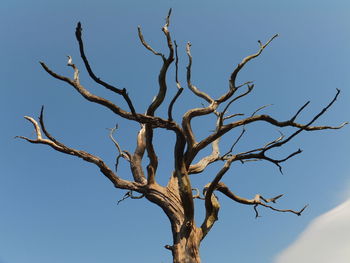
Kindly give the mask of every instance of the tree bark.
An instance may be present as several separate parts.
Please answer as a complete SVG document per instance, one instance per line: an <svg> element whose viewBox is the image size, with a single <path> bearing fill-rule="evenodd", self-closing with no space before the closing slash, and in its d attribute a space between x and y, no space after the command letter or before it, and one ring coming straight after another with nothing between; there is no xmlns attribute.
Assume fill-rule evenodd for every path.
<svg viewBox="0 0 350 263"><path fill-rule="evenodd" d="M200 258L199 249L201 238L201 232L198 228L194 227L190 233L187 237L185 236L179 238L178 242L174 244L172 248L171 248L173 256L173 263L199 263L201 262Z"/></svg>

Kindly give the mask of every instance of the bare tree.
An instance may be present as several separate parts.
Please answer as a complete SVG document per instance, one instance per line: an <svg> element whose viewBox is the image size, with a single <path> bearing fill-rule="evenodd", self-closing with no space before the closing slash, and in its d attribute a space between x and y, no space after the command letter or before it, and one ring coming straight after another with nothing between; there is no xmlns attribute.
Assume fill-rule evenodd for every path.
<svg viewBox="0 0 350 263"><path fill-rule="evenodd" d="M53 77L65 82L71 86L88 101L98 104L110 110L121 118L139 123L140 127L137 136L136 148L133 153L121 149L113 134L117 127L111 129L109 136L118 150L118 154L114 171L100 158L85 151L72 148L55 139L47 130L44 123L43 107L38 121L31 117L24 117L34 125L36 135L35 139L17 136L31 143L45 144L60 152L78 157L97 166L100 170L113 184L116 188L128 190L124 198L144 198L157 205L162 209L170 220L173 239L173 244L164 246L172 252L173 263L200 263L199 246L218 219L220 204L214 192L219 192L236 202L253 207L257 218L259 206L279 212L287 212L300 216L306 207L300 210L284 209L278 209L273 205L283 194L268 199L257 193L253 199L248 199L237 195L221 180L234 162L245 162L257 160L262 160L275 164L282 173L281 163L302 152L300 149L281 159L276 159L268 155L270 150L284 146L303 131L312 131L342 128L346 123L336 127L328 126L312 126L314 122L330 108L336 100L339 94L339 89L329 104L321 110L306 123L300 123L296 121L300 113L308 106L308 102L298 109L289 119L281 121L265 114L257 114L267 106L259 107L249 117L239 113L233 114L228 114L228 109L232 104L246 96L253 90L254 85L251 81L241 84L236 83L237 75L247 63L260 55L264 50L278 35L274 36L264 44L260 40L258 51L242 60L233 71L229 78L229 87L220 97L214 98L191 83L191 75L192 58L191 53L191 44L187 42L186 49L188 58L187 73L187 83L188 89L201 99L205 100L206 105L200 108L189 109L182 117L181 123L175 122L172 113L176 102L184 90L178 79L178 67L177 44L173 41L169 29L171 9L166 18L166 22L162 29L169 52L167 56L154 50L145 40L139 26L138 35L143 46L157 56L161 57L163 63L158 76L159 90L144 114L137 112L131 99L128 94L126 89L120 89L105 82L96 76L91 67L84 50L81 22L77 24L75 35L79 45L80 54L89 75L94 81L109 90L123 97L129 108L124 109L104 98L91 93L80 83L78 69L69 55L68 64L74 71L73 78L60 75L49 68L44 62L39 62L44 70ZM264 122L276 127L284 128L288 127L294 130L288 137L283 135L257 148L238 153L235 147L245 133L247 125L256 122ZM173 148L173 171L166 186L157 183L157 177L158 157L153 144L153 138L154 129L164 129L175 135L176 139ZM166 77L170 66L175 60L175 81L177 88L177 92L167 107L167 117L156 116L156 111L164 102L167 91L167 84ZM215 162L223 162L222 167L208 184L203 187L202 191L191 186L191 175L204 172L207 166ZM213 124L214 130L204 139L197 141L196 136L192 128L192 122L196 117L214 115L217 121ZM220 153L219 146L220 138L235 129L242 129L239 135L233 142L225 143L229 146L224 154ZM121 178L117 173L118 164L121 158L127 160L134 180L129 181ZM194 202L196 198L203 200L206 212L204 220L198 225L194 220L195 209ZM203 149L211 146L212 152L197 162L193 161ZM145 156L147 151L148 166L143 168L142 161Z"/></svg>

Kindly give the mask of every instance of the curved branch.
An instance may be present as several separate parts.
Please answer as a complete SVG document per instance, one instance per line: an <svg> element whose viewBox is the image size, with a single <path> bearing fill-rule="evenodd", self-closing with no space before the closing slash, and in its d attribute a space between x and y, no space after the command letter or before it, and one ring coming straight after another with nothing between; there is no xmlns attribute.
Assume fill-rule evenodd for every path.
<svg viewBox="0 0 350 263"><path fill-rule="evenodd" d="M312 124L322 115L331 107L336 100L339 94L340 94L340 90L338 88L335 96L331 102L316 115L313 118L310 122L305 125L302 126L295 132L287 138L285 140L277 142L271 145L264 150L265 151L269 150L272 148L279 147L288 142L297 135L304 130L309 130L313 128L312 130L330 129L339 129L349 123L346 122L337 127L324 126L316 127L310 127L311 123ZM294 115L290 121L291 123L299 113L308 103L307 103L299 110L295 116Z"/></svg>
<svg viewBox="0 0 350 263"><path fill-rule="evenodd" d="M251 60L259 56L262 52L271 42L273 40L277 37L278 37L278 34L275 34L266 44L262 45L262 44L259 40L258 42L260 46L259 51L256 53L252 55L245 57L237 66L232 73L230 77L229 84L230 87L228 92L220 97L217 101L220 103L221 103L227 100L234 94L237 89L235 82L237 76L240 71L245 65L247 63Z"/></svg>
<svg viewBox="0 0 350 263"><path fill-rule="evenodd" d="M204 99L210 104L214 101L213 100L208 94L197 89L197 87L192 84L191 81L191 72L192 60L192 56L190 52L191 43L189 41L186 46L186 52L188 56L189 60L187 68L187 80L188 88L196 95Z"/></svg>
<svg viewBox="0 0 350 263"><path fill-rule="evenodd" d="M247 85L248 87L247 91L234 98L226 105L224 109L221 113L220 115L220 119L219 123L220 127L222 126L224 118L224 116L226 113L231 104L241 98L247 95L253 90L254 86L254 84L250 85L251 82L247 82L243 84L240 86ZM252 117L254 115L253 113Z"/></svg>
<svg viewBox="0 0 350 263"><path fill-rule="evenodd" d="M235 156L233 156L225 162L224 166L223 166L212 181L212 182L206 185L203 191L205 194L205 203L206 215L204 220L201 226L202 231L204 236L209 232L211 228L217 220L217 217L220 206L217 199L214 194L214 192L216 189L218 184L227 171L229 170L232 163L232 162L236 161Z"/></svg>
<svg viewBox="0 0 350 263"><path fill-rule="evenodd" d="M121 150L121 148L119 144L116 140L113 135L116 130L118 129L118 125L117 125L114 127L108 129L110 130L109 137L112 141L116 147L118 151L120 157L121 157L125 159L129 162L131 161L131 154L126 151Z"/></svg>
<svg viewBox="0 0 350 263"><path fill-rule="evenodd" d="M247 95L253 90L254 86L254 84L250 85L248 85L252 82L246 82L248 83L244 83L243 85L247 85L248 88L247 91L236 97L229 102L225 107L222 113L222 116L224 116L224 115L228 109L231 104L241 98Z"/></svg>
<svg viewBox="0 0 350 263"><path fill-rule="evenodd" d="M174 50L172 41L170 33L168 30L169 23L170 21L171 9L170 9L166 19L166 23L163 27L162 30L167 40L167 44L169 49L169 53L168 58L165 59L162 55L163 60L163 64L158 77L159 89L157 96L154 99L149 107L148 106L147 115L155 116L154 115L154 114L156 110L161 104L164 100L166 94L167 88L166 77L167 71L170 65L174 60Z"/></svg>
<svg viewBox="0 0 350 263"><path fill-rule="evenodd" d="M281 194L275 197L269 199L265 199L264 197L259 194L255 195L254 199L247 199L239 196L233 193L224 183L220 182L217 186L216 190L222 193L231 199L239 203L247 205L254 205L254 209L256 213L256 217L260 216L259 215L256 209L259 205L263 206L272 210L279 212L287 212L295 214L299 216L300 216L307 206L307 205L302 208L301 210L297 211L289 209L278 209L270 205L267 205L269 202L276 203L277 199L281 198L284 194Z"/></svg>
<svg viewBox="0 0 350 263"><path fill-rule="evenodd" d="M40 62L41 65L48 74L55 78L65 82L69 84L77 91L87 100L98 104L103 106L107 108L119 116L126 119L136 121L139 123L145 124L147 123L152 125L153 127L162 128L175 131L177 133L182 133L181 127L178 127L176 123L171 121L165 120L159 117L146 115L137 113L136 114L132 114L123 110L119 107L108 100L104 98L98 96L91 93L83 87L80 83L76 83L75 81L67 77L59 75L50 69L44 62Z"/></svg>
<svg viewBox="0 0 350 263"><path fill-rule="evenodd" d="M294 121L294 116L290 120L284 121L279 121L275 119L268 115L259 115L251 116L247 118L230 123L231 124L223 125L221 128L210 135L197 144L193 150L194 154L204 148L218 138L235 128L259 121L263 121L271 124L277 127L292 127L299 128L298 130L286 139L270 146L266 148L266 150L285 144L302 131L311 131L331 129L339 129L343 127L349 123L345 122L338 126L309 126L314 122L330 108L336 100L339 94L340 90L337 89L337 93L331 102L315 116L309 123L305 124L301 124Z"/></svg>
<svg viewBox="0 0 350 263"><path fill-rule="evenodd" d="M195 174L203 172L208 165L219 160L220 160L219 142L220 138L219 138L213 142L212 145L212 150L211 154L203 158L198 162L195 164L189 166L188 173L191 174Z"/></svg>
<svg viewBox="0 0 350 263"><path fill-rule="evenodd" d="M156 109L162 104L164 100L166 95L167 89L166 77L167 71L170 65L174 60L174 50L171 37L168 28L170 21L171 9L170 9L167 16L165 25L163 26L162 30L166 37L169 50L169 54L167 59L163 54L154 51L152 47L146 43L143 37L140 26L138 30L140 40L145 47L156 55L162 56L163 64L158 76L159 89L158 93L154 98L152 102L149 106L146 113L149 116L154 116ZM150 162L147 169L148 173L149 183L154 181L154 179L158 164L158 159L154 149L153 142L153 128L150 124L146 124L146 147L148 155Z"/></svg>
<svg viewBox="0 0 350 263"><path fill-rule="evenodd" d="M220 202L219 204L218 199L213 192L210 196L210 200L209 197L207 200L207 191L210 185L211 184L208 184L204 187L203 192L204 197L205 195L206 209L206 216L201 226L202 235L201 239L203 240L205 237L209 232L215 223L218 219L218 215L220 208Z"/></svg>
<svg viewBox="0 0 350 263"><path fill-rule="evenodd" d="M171 121L173 120L172 113L172 111L174 104L179 96L180 96L183 90L180 83L178 79L178 57L177 46L178 48L176 41L174 41L175 47L175 58L176 56L175 63L175 79L176 85L178 89L177 93L171 101L168 108L168 120Z"/></svg>
<svg viewBox="0 0 350 263"><path fill-rule="evenodd" d="M203 158L198 162L196 164L190 165L188 169L190 175L191 174L200 173L205 170L206 167L210 164L219 160L221 160L220 155L219 144L220 138L219 138L212 142L212 150L211 154ZM218 115L218 117L216 125L216 129L219 129L220 127L221 115Z"/></svg>
<svg viewBox="0 0 350 263"><path fill-rule="evenodd" d="M141 128L139 132L138 131L136 147L134 153L131 158L131 160L130 167L135 179L135 181L141 182L143 184L147 183L142 166L142 158L143 158L146 147L145 130L145 125L141 125Z"/></svg>
<svg viewBox="0 0 350 263"><path fill-rule="evenodd" d="M200 195L200 192L198 188L194 188L191 190L196 192L197 193L193 195L193 199L197 199L204 200L206 199Z"/></svg>
<svg viewBox="0 0 350 263"><path fill-rule="evenodd" d="M227 110L231 103L240 98L247 95L251 91L254 86L249 84L250 82L245 83L237 87L236 88L235 81L236 77L238 73L244 66L248 62L254 58L260 55L262 52L271 41L279 35L276 34L265 44L263 46L259 40L260 47L259 51L255 54L246 57L242 61L233 72L230 79L230 88L228 92L216 100L212 100L205 92L201 92L192 85L190 79L191 75L191 71L192 57L190 53L190 47L192 45L188 43L186 48L189 59L189 63L187 69L187 79L189 88L198 96L203 98L211 104L207 107L203 108L192 109L187 112L186 113L183 118L182 125L186 138L189 147L186 154L186 164L192 163L191 162L198 152L198 150L202 149L212 142L213 140L208 143L201 142L201 147L199 149L192 130L191 123L191 119L195 117L204 115L209 114L215 111L220 104L228 100L235 93L238 88L247 84L248 86L248 91L242 94L236 98L231 101L226 107L224 111L228 111ZM214 140L221 136L216 136L214 134L210 135L216 137Z"/></svg>
<svg viewBox="0 0 350 263"><path fill-rule="evenodd" d="M223 155L222 158L225 159L225 157L231 154L234 148L242 138L246 131L245 126L243 126L240 134L234 142L231 147L230 150ZM254 116L257 112L271 105L271 104L269 105L265 105L260 107L253 112L250 117ZM267 147L269 144L273 144L271 143L276 142L276 140L266 145ZM252 151L255 152L255 151L256 150ZM225 119L224 117L223 119Z"/></svg>
<svg viewBox="0 0 350 263"><path fill-rule="evenodd" d="M82 23L78 22L75 33L77 41L78 41L81 58L82 58L87 71L88 71L89 76L97 83L101 85L107 89L112 91L118 94L123 96L123 97L127 103L132 113L132 114L136 114L136 112L133 105L131 100L125 88L124 89L120 89L113 86L103 81L95 75L91 68L91 67L87 58L85 54L83 41L82 38L82 29L81 24Z"/></svg>
<svg viewBox="0 0 350 263"><path fill-rule="evenodd" d="M17 138L20 138L32 143L40 144L44 144L48 145L57 151L70 155L76 156L86 161L94 164L99 167L100 171L113 183L116 188L132 190L142 193L143 191L142 185L138 183L129 181L122 179L115 174L113 172L103 161L103 160L98 157L84 151L68 147L62 143L56 140L52 140L43 138L41 133L41 129L39 125L36 120L31 117L25 116L26 119L32 123L35 129L36 134L37 138L35 139L30 139L26 137L22 136L17 136ZM42 118L40 122L43 122ZM51 139L53 137L50 135Z"/></svg>
<svg viewBox="0 0 350 263"><path fill-rule="evenodd" d="M195 156L195 155L192 150L195 146L197 144L194 133L193 132L191 124L191 121L194 117L201 116L209 114L213 112L217 109L218 105L214 100L213 103L208 106L209 107L201 108L195 108L188 111L184 114L182 121L183 132L184 132L188 146L187 153L186 162L187 164L191 163L191 162Z"/></svg>
<svg viewBox="0 0 350 263"><path fill-rule="evenodd" d="M116 172L119 163L119 159L122 158L126 159L129 163L132 174L135 181L144 185L148 183L144 175L144 173L142 167L142 159L145 149L145 140L144 136L145 130L145 125L141 125L141 129L138 134L137 139L137 145L135 151L136 152L132 155L127 151L122 151L118 143L114 138L113 136L113 132L117 129L117 125L115 128L110 129L110 137L113 142L117 148L119 153L116 160Z"/></svg>
<svg viewBox="0 0 350 263"><path fill-rule="evenodd" d="M153 53L154 55L161 56L164 62L166 60L165 56L161 53L156 51L146 42L142 33L141 26L138 26L138 34L140 41L144 47Z"/></svg>
<svg viewBox="0 0 350 263"><path fill-rule="evenodd" d="M187 52L189 59L189 64L187 68L187 74L188 84L190 88L196 95L201 97L207 100L211 104L207 107L203 108L192 109L187 112L186 113L183 118L182 125L186 138L188 145L188 149L186 153L186 162L188 166L200 150L204 148L209 144L233 128L229 128L226 132L220 133L226 129L220 129L215 133L203 140L199 143L196 142L195 137L192 130L191 123L192 118L212 113L217 109L220 104L228 100L237 90L240 86L248 85L248 91L235 98L231 101L229 103L224 110L224 114L230 105L235 101L240 98L245 96L251 91L254 86L249 84L250 82L245 83L237 87L236 86L235 82L238 72L243 68L246 63L260 55L262 52L272 40L278 36L276 33L264 46L259 40L260 47L259 51L255 54L246 57L242 61L233 72L229 81L230 87L229 91L218 99L213 101L210 97L206 94L197 90L190 82L192 57L190 53L190 43L187 44ZM223 121L223 115L222 113L221 122Z"/></svg>
<svg viewBox="0 0 350 263"><path fill-rule="evenodd" d="M126 199L128 198L135 199L141 199L146 195L142 194L139 196L137 196L133 195L133 191L131 190L129 191L124 195L122 199L118 200L117 205L118 205Z"/></svg>
<svg viewBox="0 0 350 263"><path fill-rule="evenodd" d="M41 108L39 119L39 122L42 130L47 138L48 138L56 144L62 147L64 147L64 145L62 144L53 137L46 129L44 121L44 104ZM38 131L37 129L35 130L40 132L40 127Z"/></svg>

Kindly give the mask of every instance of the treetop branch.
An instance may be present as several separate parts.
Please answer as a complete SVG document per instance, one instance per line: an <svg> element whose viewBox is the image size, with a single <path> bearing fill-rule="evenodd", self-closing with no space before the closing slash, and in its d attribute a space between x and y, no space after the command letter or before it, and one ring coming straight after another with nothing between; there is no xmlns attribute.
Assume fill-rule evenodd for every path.
<svg viewBox="0 0 350 263"><path fill-rule="evenodd" d="M123 118L130 120L136 121L143 124L149 123L155 128L162 128L175 131L177 133L182 133L180 127L174 122L166 120L156 116L151 116L137 113L134 115L121 109L121 108L114 104L110 101L104 98L94 95L84 88L81 84L77 83L69 78L58 74L51 70L44 62L40 62L41 65L48 74L55 78L65 82L69 84L77 91L87 100L101 105L109 109L116 114Z"/></svg>
<svg viewBox="0 0 350 263"><path fill-rule="evenodd" d="M229 89L227 93L223 95L218 99L216 100L220 103L221 103L227 100L234 94L237 89L235 82L238 74L243 67L251 60L259 56L262 52L271 42L273 40L277 37L278 37L278 34L275 34L266 44L262 45L263 44L259 41L258 41L260 46L259 51L256 53L252 55L245 57L237 66L232 73L230 77L229 84Z"/></svg>
<svg viewBox="0 0 350 263"><path fill-rule="evenodd" d="M340 91L337 89L337 93L331 102L312 119L309 123L305 124L301 124L293 121L294 116L290 119L286 121L279 121L275 119L268 115L256 115L224 125L218 130L208 136L198 143L196 145L193 151L197 152L204 148L208 145L213 141L235 128L259 121L263 121L271 124L277 127L292 127L299 128L297 131L283 141L276 142L275 144L271 145L265 149L265 151L278 146L285 144L302 131L313 131L331 129L339 129L343 127L349 123L345 122L338 126L309 126L312 124L332 106L338 96Z"/></svg>
<svg viewBox="0 0 350 263"><path fill-rule="evenodd" d="M192 60L192 56L190 50L191 44L189 41L186 46L186 52L188 56L189 62L188 60L187 73L187 80L188 88L196 95L204 99L210 104L214 101L213 100L208 94L204 92L199 90L197 87L192 84L191 79L191 74Z"/></svg>
<svg viewBox="0 0 350 263"><path fill-rule="evenodd" d="M82 29L81 22L78 22L77 25L75 33L77 41L78 41L80 53L82 59L90 77L97 83L101 85L107 89L112 91L118 94L123 96L123 97L127 103L132 113L132 114L136 114L136 112L131 100L126 90L127 89L120 89L113 86L105 82L96 76L93 71L85 54L84 48L84 44L82 38Z"/></svg>
<svg viewBox="0 0 350 263"><path fill-rule="evenodd" d="M181 94L183 90L180 83L178 79L178 46L176 42L177 41L174 41L175 49L175 79L176 85L178 89L176 94L172 100L171 101L168 108L168 119L169 121L173 121L172 112L173 107L177 99Z"/></svg>

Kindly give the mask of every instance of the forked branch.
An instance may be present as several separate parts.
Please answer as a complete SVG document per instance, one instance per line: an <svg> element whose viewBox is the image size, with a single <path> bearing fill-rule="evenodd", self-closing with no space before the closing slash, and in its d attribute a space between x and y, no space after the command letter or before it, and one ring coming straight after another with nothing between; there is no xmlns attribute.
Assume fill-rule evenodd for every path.
<svg viewBox="0 0 350 263"><path fill-rule="evenodd" d="M276 203L277 199L281 198L284 194L281 194L272 198L267 199L262 196L259 194L255 195L254 199L249 199L241 197L233 193L223 182L219 182L217 186L216 190L222 193L228 197L232 200L239 203L247 205L253 205L256 213L256 217L260 216L259 215L257 209L258 205L263 206L272 210L279 212L287 212L295 214L299 216L300 216L307 206L304 206L301 210L295 211L297 210L285 209L280 209L276 208L271 205L268 205L268 203Z"/></svg>
<svg viewBox="0 0 350 263"><path fill-rule="evenodd" d="M317 114L314 117L309 123L305 124L301 124L294 121L295 120L294 116L290 119L286 121L279 121L275 119L268 115L256 115L224 125L223 124L221 128L199 142L193 150L194 154L198 152L205 147L215 140L220 137L237 127L244 126L248 124L260 121L266 122L274 126L279 127L290 127L299 128L296 132L284 140L276 143L267 147L265 151L275 147L281 146L289 141L297 135L302 131L313 131L331 129L339 129L349 123L345 122L338 126L310 126L331 107L336 100L340 92L337 88L337 93L331 102L323 109Z"/></svg>
<svg viewBox="0 0 350 263"><path fill-rule="evenodd" d="M186 49L189 59L189 63L187 67L187 79L188 85L190 89L195 94L200 97L204 98L210 105L206 107L202 108L197 108L189 110L183 117L182 126L187 140L188 148L186 155L186 164L189 165L195 157L200 150L204 148L215 140L223 135L217 136L214 133L207 138L217 137L213 140L208 141L204 140L198 143L196 141L195 136L192 130L191 120L195 117L206 115L216 111L220 104L226 101L232 97L237 90L239 88L245 85L248 85L248 91L238 96L229 102L225 108L221 118L221 123L222 123L224 115L231 104L235 101L247 95L253 89L254 85L250 85L251 82L247 82L237 87L235 82L237 75L244 66L248 62L261 54L262 52L272 40L278 36L276 33L266 44L262 45L260 41L259 42L260 47L258 52L243 59L242 61L236 68L231 75L229 83L230 88L227 92L218 99L214 100L208 95L203 92L198 90L191 82L191 73L192 57L190 52L190 48L191 44L189 42ZM221 133L220 129L215 133Z"/></svg>
<svg viewBox="0 0 350 263"><path fill-rule="evenodd" d="M245 65L251 60L259 56L268 45L277 37L278 37L278 34L275 34L274 36L263 45L260 40L258 42L260 47L258 52L252 55L245 57L237 66L232 73L230 77L229 84L229 89L227 93L223 95L218 99L216 100L220 103L224 102L227 100L232 97L232 96L236 91L238 87L237 87L235 82L238 74Z"/></svg>
<svg viewBox="0 0 350 263"><path fill-rule="evenodd" d="M125 119L132 120L142 124L150 124L154 127L161 128L169 130L173 130L177 134L182 134L181 128L175 123L161 118L156 116L152 116L138 113L134 114L128 112L122 109L110 101L104 98L98 96L89 92L84 86L68 77L60 75L55 72L48 67L44 62L40 62L41 65L46 72L53 77L57 79L65 82L70 85L87 100L91 102L96 103L107 108L119 116Z"/></svg>
<svg viewBox="0 0 350 263"><path fill-rule="evenodd" d="M166 95L167 89L166 77L168 69L170 65L174 60L174 50L172 41L170 33L168 29L170 22L171 9L170 9L166 18L166 22L162 29L163 32L166 37L169 54L167 58L162 54L154 50L144 39L143 35L141 31L141 27L138 27L138 33L140 40L144 47L151 51L154 55L161 56L163 63L158 76L158 81L159 87L158 94L154 98L147 110L146 115L150 116L154 116L156 109L162 104L164 100ZM145 127L146 131L146 147L148 155L150 162L147 168L148 176L148 183L153 183L155 176L158 164L158 160L153 144L153 127L147 123ZM173 118L169 118L170 122Z"/></svg>
<svg viewBox="0 0 350 263"><path fill-rule="evenodd" d="M94 164L99 167L100 171L113 183L116 188L132 190L139 192L143 192L141 184L135 182L131 182L120 178L98 157L84 151L75 149L67 146L52 137L46 130L43 125L40 127L37 121L30 116L23 117L33 124L35 131L36 135L36 139L32 139L22 136L16 136L31 143L39 144L43 144L47 145L60 152L78 157L86 161ZM40 119L40 123L44 124L43 117L43 111L42 109ZM45 134L46 134L49 139L43 138L41 128L43 128Z"/></svg>
<svg viewBox="0 0 350 263"><path fill-rule="evenodd" d="M204 92L199 90L197 87L192 84L191 79L191 74L192 60L192 56L190 50L191 44L189 41L186 46L186 52L188 56L189 59L187 69L187 81L188 87L193 93L199 97L203 98L205 100L210 104L214 101L213 100L208 94Z"/></svg>

